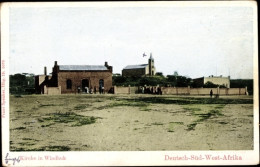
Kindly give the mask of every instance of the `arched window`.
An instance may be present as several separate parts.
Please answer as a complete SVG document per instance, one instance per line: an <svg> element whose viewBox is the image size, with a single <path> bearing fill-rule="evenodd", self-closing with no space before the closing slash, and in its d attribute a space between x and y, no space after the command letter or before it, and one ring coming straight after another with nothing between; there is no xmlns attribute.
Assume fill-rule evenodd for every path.
<svg viewBox="0 0 260 167"><path fill-rule="evenodd" d="M69 79L68 78L66 83L67 85L67 89L71 89L72 87L72 81Z"/></svg>
<svg viewBox="0 0 260 167"><path fill-rule="evenodd" d="M99 81L99 87L103 87L104 85L104 81L105 80L101 79Z"/></svg>

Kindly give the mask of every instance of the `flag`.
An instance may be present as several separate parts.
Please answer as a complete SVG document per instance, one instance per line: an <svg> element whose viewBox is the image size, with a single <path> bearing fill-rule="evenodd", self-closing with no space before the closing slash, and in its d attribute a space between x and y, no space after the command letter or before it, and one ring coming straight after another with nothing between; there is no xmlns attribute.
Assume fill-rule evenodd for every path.
<svg viewBox="0 0 260 167"><path fill-rule="evenodd" d="M143 57L147 56L144 52L143 54Z"/></svg>

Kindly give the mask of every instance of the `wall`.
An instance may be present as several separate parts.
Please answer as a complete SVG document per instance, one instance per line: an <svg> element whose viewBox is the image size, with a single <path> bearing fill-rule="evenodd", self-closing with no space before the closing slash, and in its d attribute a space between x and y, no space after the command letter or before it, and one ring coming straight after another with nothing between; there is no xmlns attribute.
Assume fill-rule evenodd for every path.
<svg viewBox="0 0 260 167"><path fill-rule="evenodd" d="M51 95L57 95L61 94L61 87L60 86L58 87L50 87L44 86L44 94Z"/></svg>
<svg viewBox="0 0 260 167"><path fill-rule="evenodd" d="M162 94L169 95L209 95L211 90L213 91L213 95L217 94L224 95L247 95L247 88L199 88L181 87L161 87L162 93ZM114 94L134 94L138 93L138 87L120 87L114 86Z"/></svg>
<svg viewBox="0 0 260 167"><path fill-rule="evenodd" d="M114 86L114 94L130 94L131 90L130 91L130 87L120 87Z"/></svg>
<svg viewBox="0 0 260 167"><path fill-rule="evenodd" d="M228 91L229 94L232 95L238 94L245 95L247 94L247 89L245 88L230 88Z"/></svg>
<svg viewBox="0 0 260 167"><path fill-rule="evenodd" d="M161 91L162 89L162 94L177 94L175 95L180 94L189 94L189 88L187 87L162 87Z"/></svg>
<svg viewBox="0 0 260 167"><path fill-rule="evenodd" d="M209 95L211 90L213 91L213 95L218 93L218 88L191 88L190 90L190 94L193 95Z"/></svg>

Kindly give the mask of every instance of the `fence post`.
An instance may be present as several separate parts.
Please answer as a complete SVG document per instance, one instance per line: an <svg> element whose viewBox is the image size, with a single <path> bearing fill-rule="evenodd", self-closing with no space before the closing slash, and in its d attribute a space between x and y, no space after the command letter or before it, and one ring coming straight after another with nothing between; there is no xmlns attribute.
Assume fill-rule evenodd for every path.
<svg viewBox="0 0 260 167"><path fill-rule="evenodd" d="M131 94L131 88L129 84L129 94Z"/></svg>
<svg viewBox="0 0 260 167"><path fill-rule="evenodd" d="M217 88L217 94L219 95L220 94L220 90L218 86Z"/></svg>
<svg viewBox="0 0 260 167"><path fill-rule="evenodd" d="M188 93L190 96L190 86L188 86Z"/></svg>
<svg viewBox="0 0 260 167"><path fill-rule="evenodd" d="M114 87L114 94L116 94L116 89L117 89L115 85Z"/></svg>
<svg viewBox="0 0 260 167"><path fill-rule="evenodd" d="M228 95L228 92L229 88L226 88L226 95Z"/></svg>

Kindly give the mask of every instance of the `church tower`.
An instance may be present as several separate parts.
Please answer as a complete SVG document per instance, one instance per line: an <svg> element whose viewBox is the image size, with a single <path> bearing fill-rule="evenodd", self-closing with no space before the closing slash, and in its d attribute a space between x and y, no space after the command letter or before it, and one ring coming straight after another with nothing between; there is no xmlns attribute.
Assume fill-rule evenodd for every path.
<svg viewBox="0 0 260 167"><path fill-rule="evenodd" d="M151 76L155 75L155 71L154 62L154 58L152 57L152 53L150 53L150 57L148 61L149 69L149 75Z"/></svg>

